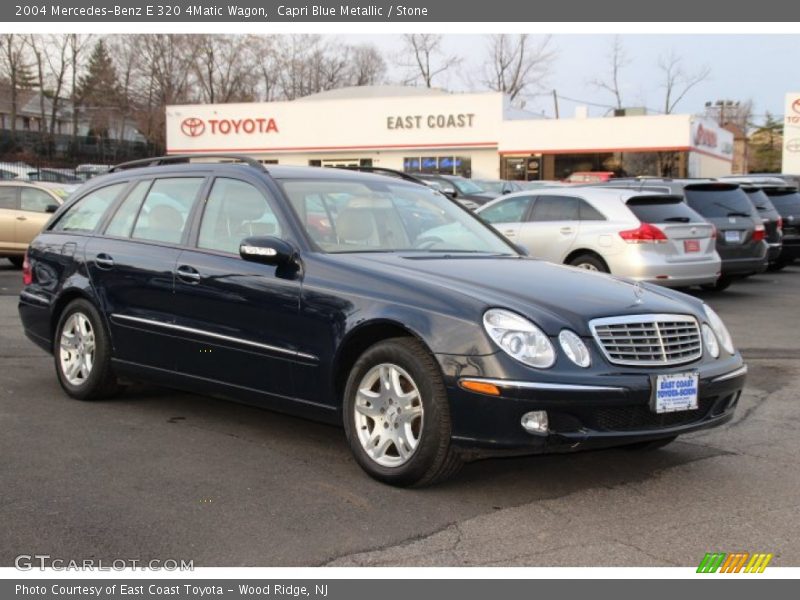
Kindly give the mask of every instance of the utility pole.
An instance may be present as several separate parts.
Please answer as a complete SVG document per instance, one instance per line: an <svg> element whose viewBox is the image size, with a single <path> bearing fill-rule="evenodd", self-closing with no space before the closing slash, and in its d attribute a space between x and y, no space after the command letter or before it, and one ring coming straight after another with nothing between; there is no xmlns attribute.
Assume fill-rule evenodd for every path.
<svg viewBox="0 0 800 600"><path fill-rule="evenodd" d="M556 90L554 88L553 93L554 106L555 114L555 118L559 120L559 111L558 98Z"/></svg>

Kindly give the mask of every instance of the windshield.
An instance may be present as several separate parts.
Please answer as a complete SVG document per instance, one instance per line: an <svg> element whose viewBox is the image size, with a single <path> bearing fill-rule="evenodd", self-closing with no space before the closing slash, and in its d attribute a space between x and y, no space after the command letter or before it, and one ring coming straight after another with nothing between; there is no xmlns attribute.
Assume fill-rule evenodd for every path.
<svg viewBox="0 0 800 600"><path fill-rule="evenodd" d="M458 179L448 180L455 186L459 193L464 194L476 194L483 193L485 190L481 187L472 181L467 179L463 179Z"/></svg>
<svg viewBox="0 0 800 600"><path fill-rule="evenodd" d="M280 182L307 233L323 251L331 253L415 251L436 252L483 253L515 255L516 251L497 234L478 219L436 191L422 186L389 181L384 182L349 180L292 179Z"/></svg>
<svg viewBox="0 0 800 600"><path fill-rule="evenodd" d="M686 187L685 192L687 201L692 208L706 218L715 218L735 216L752 216L754 211L753 207L744 192L738 187L730 189L708 188L694 188Z"/></svg>

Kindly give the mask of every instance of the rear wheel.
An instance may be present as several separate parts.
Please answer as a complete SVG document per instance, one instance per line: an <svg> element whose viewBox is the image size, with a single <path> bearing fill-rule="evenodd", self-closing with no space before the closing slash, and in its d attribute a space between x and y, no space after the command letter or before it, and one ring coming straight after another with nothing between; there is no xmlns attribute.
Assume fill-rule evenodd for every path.
<svg viewBox="0 0 800 600"><path fill-rule="evenodd" d="M701 285L701 288L707 291L716 291L718 292L723 291L729 287L732 283L732 280L729 278L721 277L713 284L705 284Z"/></svg>
<svg viewBox="0 0 800 600"><path fill-rule="evenodd" d="M120 391L120 387L111 367L111 352L110 341L104 327L99 313L91 303L83 299L77 299L68 304L59 319L54 338L54 355L56 371L61 386L71 397L83 400L91 400L111 397Z"/></svg>
<svg viewBox="0 0 800 600"><path fill-rule="evenodd" d="M15 256L13 257L8 257L8 259L14 267L18 269L22 268L24 260L24 257Z"/></svg>
<svg viewBox="0 0 800 600"><path fill-rule="evenodd" d="M672 436L643 442L640 442L624 446L624 449L636 451L654 451L670 444L676 440L678 436Z"/></svg>
<svg viewBox="0 0 800 600"><path fill-rule="evenodd" d="M592 271L607 273L611 272L604 261L598 257L592 254L581 254L570 260L568 264L577 268Z"/></svg>
<svg viewBox="0 0 800 600"><path fill-rule="evenodd" d="M366 350L351 369L345 390L344 405L344 422L346 435L352 451L359 465L373 478L397 486L424 486L449 477L459 469L462 463L460 457L450 443L451 429L449 406L443 381L435 360L421 343L411 338L393 338L377 343Z"/></svg>

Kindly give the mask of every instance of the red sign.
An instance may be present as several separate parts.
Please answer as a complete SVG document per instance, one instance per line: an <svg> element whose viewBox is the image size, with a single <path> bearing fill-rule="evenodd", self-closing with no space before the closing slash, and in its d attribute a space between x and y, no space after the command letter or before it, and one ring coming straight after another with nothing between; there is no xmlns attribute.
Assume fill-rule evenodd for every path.
<svg viewBox="0 0 800 600"><path fill-rule="evenodd" d="M716 132L705 128L700 124L696 130L694 142L696 146L703 146L712 148L716 148L718 144L718 137Z"/></svg>
<svg viewBox="0 0 800 600"><path fill-rule="evenodd" d="M684 249L686 253L700 252L700 244L698 240L691 239L689 240L684 240Z"/></svg>
<svg viewBox="0 0 800 600"><path fill-rule="evenodd" d="M250 134L259 134L278 133L279 131L276 121L272 118L215 119L205 120L193 117L184 119L181 123L181 132L188 137L197 137L206 132L207 126L211 135Z"/></svg>
<svg viewBox="0 0 800 600"><path fill-rule="evenodd" d="M796 98L798 99L795 99L791 106L792 109L795 113L800 114L800 98Z"/></svg>
<svg viewBox="0 0 800 600"><path fill-rule="evenodd" d="M181 130L187 137L196 137L202 135L205 130L205 123L200 118L185 118L181 123Z"/></svg>

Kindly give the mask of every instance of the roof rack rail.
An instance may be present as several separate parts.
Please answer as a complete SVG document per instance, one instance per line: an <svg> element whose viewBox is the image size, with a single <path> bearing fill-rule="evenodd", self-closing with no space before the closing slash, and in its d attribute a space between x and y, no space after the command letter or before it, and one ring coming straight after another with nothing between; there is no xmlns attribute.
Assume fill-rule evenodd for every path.
<svg viewBox="0 0 800 600"><path fill-rule="evenodd" d="M173 155L134 160L118 164L110 168L106 173L113 173L128 169L161 166L173 163L186 162L191 162L192 159L203 159L208 158L227 159L233 162L240 162L262 170L267 171L263 164L250 156L237 154L197 154L195 155Z"/></svg>
<svg viewBox="0 0 800 600"><path fill-rule="evenodd" d="M334 167L336 168L380 174L427 186L425 182L419 178L399 170L384 167L380 167L353 165L343 165Z"/></svg>

